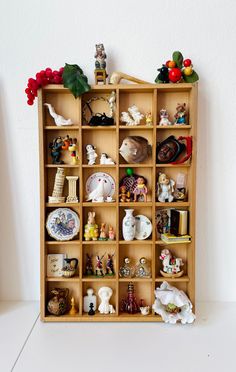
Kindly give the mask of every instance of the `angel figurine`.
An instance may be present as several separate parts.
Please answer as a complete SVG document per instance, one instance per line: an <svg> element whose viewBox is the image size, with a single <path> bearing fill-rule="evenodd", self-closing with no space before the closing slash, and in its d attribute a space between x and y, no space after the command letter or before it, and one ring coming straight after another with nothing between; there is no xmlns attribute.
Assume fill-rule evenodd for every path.
<svg viewBox="0 0 236 372"><path fill-rule="evenodd" d="M157 188L157 193L158 201L161 202L166 202L166 199L168 202L172 202L174 199L173 192L174 194L174 189L175 181L172 179L168 178L166 174L164 173L159 173Z"/></svg>

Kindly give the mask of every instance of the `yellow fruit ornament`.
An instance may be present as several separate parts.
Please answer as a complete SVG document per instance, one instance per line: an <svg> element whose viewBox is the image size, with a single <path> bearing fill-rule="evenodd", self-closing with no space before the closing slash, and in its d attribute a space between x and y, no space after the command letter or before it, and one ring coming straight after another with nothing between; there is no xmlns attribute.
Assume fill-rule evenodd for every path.
<svg viewBox="0 0 236 372"><path fill-rule="evenodd" d="M192 75L193 71L192 67L191 66L184 68L184 70L183 71L186 76L188 76Z"/></svg>

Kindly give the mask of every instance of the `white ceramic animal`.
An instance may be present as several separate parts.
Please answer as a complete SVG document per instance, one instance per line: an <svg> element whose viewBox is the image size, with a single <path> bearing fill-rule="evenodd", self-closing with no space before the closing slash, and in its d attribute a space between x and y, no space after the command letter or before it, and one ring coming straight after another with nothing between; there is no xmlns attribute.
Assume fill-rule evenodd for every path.
<svg viewBox="0 0 236 372"><path fill-rule="evenodd" d="M169 115L166 109L161 109L160 112L160 118L159 125L162 126L168 126L173 124L169 121Z"/></svg>
<svg viewBox="0 0 236 372"><path fill-rule="evenodd" d="M128 112L122 112L121 115L121 121L126 123L126 125L134 126L139 125L141 121L144 117L144 115L140 113L137 106L136 105L132 105L132 106L128 108Z"/></svg>
<svg viewBox="0 0 236 372"><path fill-rule="evenodd" d="M106 181L105 179L100 179L97 186L91 193L87 195L86 199L87 201L98 202L104 202L105 196L105 190L104 186Z"/></svg>
<svg viewBox="0 0 236 372"><path fill-rule="evenodd" d="M62 116L57 114L55 111L54 107L50 104L48 103L44 103L45 107L46 105L48 109L50 114L53 118L56 125L59 126L64 126L73 125L73 123L71 119L66 119Z"/></svg>
<svg viewBox="0 0 236 372"><path fill-rule="evenodd" d="M98 292L98 296L100 297L101 302L98 308L99 312L102 314L116 313L114 308L113 305L110 304L109 301L113 293L112 289L109 287L101 287Z"/></svg>
<svg viewBox="0 0 236 372"><path fill-rule="evenodd" d="M115 164L115 163L110 156L109 158L108 155L106 153L102 153L100 159L100 164L104 164L102 165L109 164Z"/></svg>
<svg viewBox="0 0 236 372"><path fill-rule="evenodd" d="M90 144L86 146L86 154L88 162L88 165L94 165L96 163L96 159L98 155L97 154L95 150L96 148L92 145Z"/></svg>
<svg viewBox="0 0 236 372"><path fill-rule="evenodd" d="M155 313L160 314L164 322L174 324L179 320L180 320L182 324L191 323L195 320L195 316L192 311L192 304L187 296L183 291L176 288L170 285L164 281L159 288L156 288L155 293L156 298L154 303L152 307ZM168 304L172 309L175 305L176 309L181 311L176 311L171 312L167 310Z"/></svg>

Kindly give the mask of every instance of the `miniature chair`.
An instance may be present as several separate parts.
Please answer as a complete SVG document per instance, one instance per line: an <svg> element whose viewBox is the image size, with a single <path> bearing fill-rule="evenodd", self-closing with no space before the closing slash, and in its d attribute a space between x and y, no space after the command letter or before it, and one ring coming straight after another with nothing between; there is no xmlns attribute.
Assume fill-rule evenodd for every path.
<svg viewBox="0 0 236 372"><path fill-rule="evenodd" d="M107 74L105 69L96 69L94 70L95 78L95 82L96 86L99 82L103 82L101 83L106 84L106 79L108 75Z"/></svg>

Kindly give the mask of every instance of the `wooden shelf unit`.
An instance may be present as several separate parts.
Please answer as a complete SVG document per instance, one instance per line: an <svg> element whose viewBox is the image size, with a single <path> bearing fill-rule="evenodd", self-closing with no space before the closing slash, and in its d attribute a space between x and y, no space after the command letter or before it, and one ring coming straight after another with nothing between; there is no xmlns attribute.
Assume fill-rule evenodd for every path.
<svg viewBox="0 0 236 372"><path fill-rule="evenodd" d="M161 318L153 313L145 317L140 314L132 315L120 312L120 303L122 298L126 297L128 281L133 281L137 300L144 299L146 304L151 306L154 302L154 289L166 280L176 287L185 291L194 305L195 301L195 183L196 161L197 93L197 84L180 84L104 85L92 86L92 90L76 100L69 91L61 85L48 85L38 92L39 117L40 165L40 197L41 285L41 320L48 322L106 321L139 322L160 322ZM189 243L179 243L168 245L175 255L182 257L185 263L183 276L179 278L163 278L160 274L161 264L159 258L160 252L166 244L157 235L155 225L156 210L171 207L189 210L190 217L189 232L192 238ZM79 185L78 189L79 203L48 204L48 197L52 191L57 165L51 164L50 153L48 146L53 137L68 134L77 138L79 149L79 165L71 165L68 159L62 166L65 170L66 175L79 175ZM80 231L75 240L62 242L52 240L46 232L45 225L48 213L59 207L66 207L71 208L78 213L80 220ZM83 122L82 117L83 102L93 96L101 96L108 97L112 90L116 92L116 110L115 125L111 127L90 127ZM191 135L193 139L193 152L191 160L187 163L178 165L164 164L156 164L156 143L165 139L172 134L177 137L181 135ZM188 201L180 203L159 203L156 198L156 188L157 178L160 171L175 179L178 172L184 172L187 176ZM103 171L110 174L116 180L115 202L109 203L93 203L85 201L85 185L87 177L96 171ZM133 167L135 172L147 178L148 182L148 199L146 203L119 203L119 181L128 167ZM124 208L134 208L134 215L142 213L152 219L153 229L151 237L145 241L134 240L130 242L124 241L121 230L124 213ZM89 316L83 312L83 297L89 287L93 288L96 295L99 288L104 285L109 286L113 289L113 295L111 301L116 310L116 314L102 315L96 312L95 316ZM129 135L139 135L147 138L152 147L152 155L142 164L126 164L119 154L119 148L124 138ZM66 253L70 257L77 257L79 261L78 274L74 277L69 279L61 278L47 278L46 271L47 253ZM49 291L54 287L67 287L70 291L70 296L74 296L76 305L79 309L78 313L74 316L67 314L58 317L48 314L46 307ZM86 251L95 254L114 253L115 277L84 277L85 259ZM96 211L96 223L107 222L112 223L116 233L116 240L103 242L97 241L84 242L83 233L88 211ZM150 279L130 279L119 278L119 269L125 256L130 256L136 263L143 255L151 260L152 275ZM126 127L120 121L120 113L133 104L137 104L141 112L151 111L153 116L153 126L143 124L137 127ZM175 108L178 102L186 102L188 111L188 125L162 127L158 126L160 108L166 108L172 119L175 112ZM85 145L89 143L95 145L98 153L97 164L101 152L105 152L115 160L116 165L99 165L89 166L86 160ZM61 128L55 125L44 105L45 102L51 103L58 113L73 120L75 125ZM66 181L63 195L67 195Z"/></svg>

